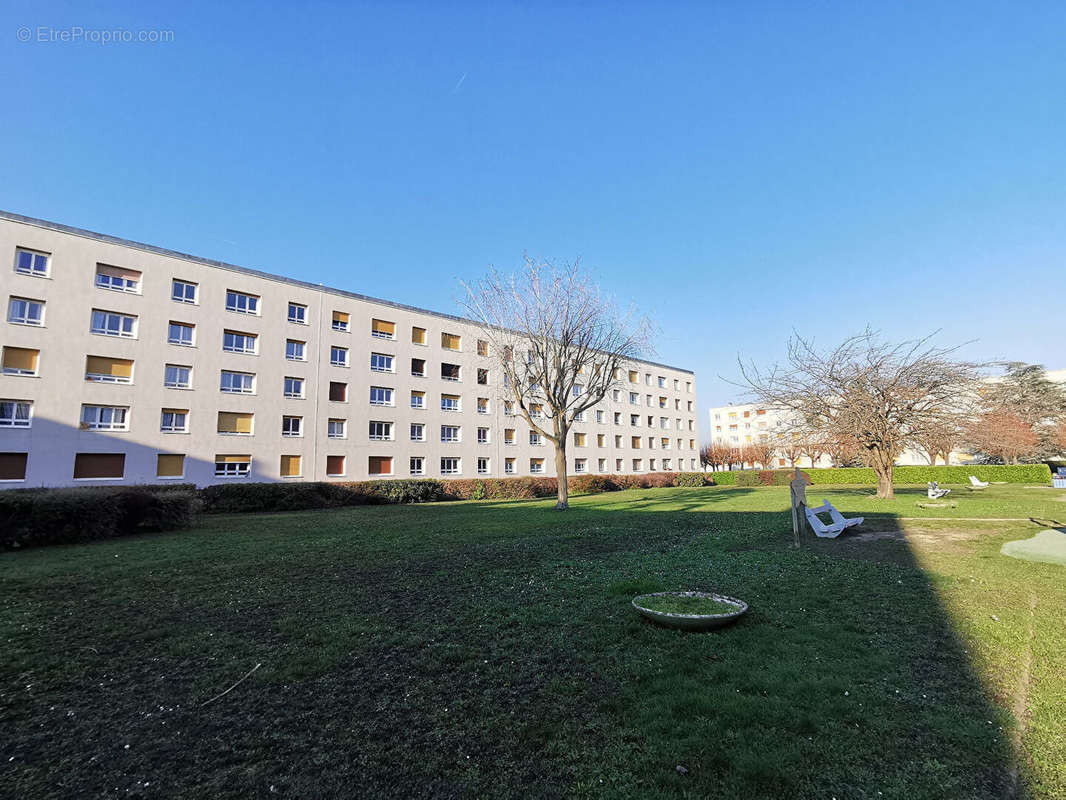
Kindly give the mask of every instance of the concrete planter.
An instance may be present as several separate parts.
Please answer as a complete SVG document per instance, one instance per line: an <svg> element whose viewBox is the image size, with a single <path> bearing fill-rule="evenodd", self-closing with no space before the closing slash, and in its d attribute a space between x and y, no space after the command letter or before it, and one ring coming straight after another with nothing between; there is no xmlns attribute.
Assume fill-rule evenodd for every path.
<svg viewBox="0 0 1066 800"><path fill-rule="evenodd" d="M741 600L713 593L695 592L661 592L636 597L632 602L634 609L640 614L650 620L664 626L690 631L704 631L719 628L734 622L748 610L748 605ZM663 596L710 599L734 606L735 611L711 615L694 615L662 612L647 608L640 602L647 598Z"/></svg>

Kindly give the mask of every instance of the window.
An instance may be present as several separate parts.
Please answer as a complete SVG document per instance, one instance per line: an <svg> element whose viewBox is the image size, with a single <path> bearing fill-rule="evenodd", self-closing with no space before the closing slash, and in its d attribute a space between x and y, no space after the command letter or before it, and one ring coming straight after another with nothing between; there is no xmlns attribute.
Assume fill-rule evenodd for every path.
<svg viewBox="0 0 1066 800"><path fill-rule="evenodd" d="M529 444L533 446L540 446L542 443L542 438L540 433L532 430L529 433Z"/></svg>
<svg viewBox="0 0 1066 800"><path fill-rule="evenodd" d="M599 424L605 424L605 412L601 410L596 410L596 422Z"/></svg>
<svg viewBox="0 0 1066 800"><path fill-rule="evenodd" d="M632 405L639 405L639 394L635 392L629 392L629 403Z"/></svg>
<svg viewBox="0 0 1066 800"><path fill-rule="evenodd" d="M327 425L327 437L334 439L346 439L346 420L339 418L329 418Z"/></svg>
<svg viewBox="0 0 1066 800"><path fill-rule="evenodd" d="M542 405L537 403L531 403L529 407L529 413L531 417L538 417L542 416Z"/></svg>
<svg viewBox="0 0 1066 800"><path fill-rule="evenodd" d="M197 304L197 284L179 279L173 279L172 284L172 300L183 303L190 304Z"/></svg>
<svg viewBox="0 0 1066 800"><path fill-rule="evenodd" d="M410 394L410 404L413 409L425 409L425 392L412 390Z"/></svg>
<svg viewBox="0 0 1066 800"><path fill-rule="evenodd" d="M83 405L81 416L81 427L86 429L99 430L124 431L128 430L128 407Z"/></svg>
<svg viewBox="0 0 1066 800"><path fill-rule="evenodd" d="M247 477L250 473L250 469L251 455L215 455L215 468L214 475L217 477Z"/></svg>
<svg viewBox="0 0 1066 800"><path fill-rule="evenodd" d="M504 412L505 416L515 416L515 411L514 402L507 399L504 403Z"/></svg>
<svg viewBox="0 0 1066 800"><path fill-rule="evenodd" d="M165 388L186 389L191 388L191 367L187 366L171 364L166 364L165 369L164 384Z"/></svg>
<svg viewBox="0 0 1066 800"><path fill-rule="evenodd" d="M95 334L129 338L135 338L136 317L115 312L92 309L91 332Z"/></svg>
<svg viewBox="0 0 1066 800"><path fill-rule="evenodd" d="M441 475L454 475L461 474L461 461L459 458L449 457L442 457L440 460L440 469Z"/></svg>
<svg viewBox="0 0 1066 800"><path fill-rule="evenodd" d="M658 403L660 408L667 408L667 398L664 396L660 396L658 399Z"/></svg>
<svg viewBox="0 0 1066 800"><path fill-rule="evenodd" d="M657 379L657 384L659 388L666 388L667 383L665 377L659 376Z"/></svg>
<svg viewBox="0 0 1066 800"><path fill-rule="evenodd" d="M449 394L441 394L441 411L452 411L456 412L460 411L460 396Z"/></svg>
<svg viewBox="0 0 1066 800"><path fill-rule="evenodd" d="M640 426L640 415L636 414L630 414L630 422L631 426Z"/></svg>
<svg viewBox="0 0 1066 800"><path fill-rule="evenodd" d="M690 382L686 382L686 392L692 393L692 383Z"/></svg>
<svg viewBox="0 0 1066 800"><path fill-rule="evenodd" d="M411 476L419 476L424 475L424 457L410 457L409 462L409 471Z"/></svg>
<svg viewBox="0 0 1066 800"><path fill-rule="evenodd" d="M254 424L254 417L253 413L240 412L218 412L217 423L217 433L232 435L252 435Z"/></svg>
<svg viewBox="0 0 1066 800"><path fill-rule="evenodd" d="M420 423L411 423L410 428L410 440L420 442L425 441L425 425Z"/></svg>
<svg viewBox="0 0 1066 800"><path fill-rule="evenodd" d="M168 326L168 343L181 346L194 346L194 325L171 321Z"/></svg>
<svg viewBox="0 0 1066 800"><path fill-rule="evenodd" d="M629 382L634 384L639 383L639 375L637 371L630 370L628 373Z"/></svg>
<svg viewBox="0 0 1066 800"><path fill-rule="evenodd" d="M606 447L606 438L605 434L599 433L597 436L597 447L601 448Z"/></svg>
<svg viewBox="0 0 1066 800"><path fill-rule="evenodd" d="M617 458L615 464L615 468L617 472L624 472L624 459L620 458Z"/></svg>
<svg viewBox="0 0 1066 800"><path fill-rule="evenodd" d="M459 442L461 430L459 426L451 426L441 425L441 442Z"/></svg>
<svg viewBox="0 0 1066 800"><path fill-rule="evenodd" d="M427 332L425 328L417 327L412 327L412 343L419 345L427 345Z"/></svg>
<svg viewBox="0 0 1066 800"><path fill-rule="evenodd" d="M670 429L670 423L669 418L661 417L660 420L660 428L665 429Z"/></svg>
<svg viewBox="0 0 1066 800"><path fill-rule="evenodd" d="M329 385L329 400L335 402L347 402L347 383L331 381Z"/></svg>
<svg viewBox="0 0 1066 800"><path fill-rule="evenodd" d="M280 470L279 468L280 477L299 477L302 473L302 459L300 455L280 455Z"/></svg>
<svg viewBox="0 0 1066 800"><path fill-rule="evenodd" d="M643 468L643 463L642 459L638 459L634 458L636 459L632 459L632 467L633 471L641 471Z"/></svg>
<svg viewBox="0 0 1066 800"><path fill-rule="evenodd" d="M621 397L621 391L615 388L612 392L612 397L614 402L619 402Z"/></svg>
<svg viewBox="0 0 1066 800"><path fill-rule="evenodd" d="M587 459L583 458L577 458L574 462L574 468L576 474L587 473Z"/></svg>
<svg viewBox="0 0 1066 800"><path fill-rule="evenodd" d="M254 394L254 374L250 373L237 372L221 370L220 391L227 393Z"/></svg>
<svg viewBox="0 0 1066 800"><path fill-rule="evenodd" d="M297 377L286 376L284 379L284 389L283 391L284 397L298 399L305 397L305 386L304 379Z"/></svg>
<svg viewBox="0 0 1066 800"><path fill-rule="evenodd" d="M477 413L482 414L489 414L489 398L482 398L478 397L476 403L476 407Z"/></svg>
<svg viewBox="0 0 1066 800"><path fill-rule="evenodd" d="M327 455L326 464L326 473L327 477L339 477L346 475L346 469L345 456L341 455Z"/></svg>
<svg viewBox="0 0 1066 800"><path fill-rule="evenodd" d="M577 447L587 447L587 433L580 433L574 432L574 445Z"/></svg>
<svg viewBox="0 0 1066 800"><path fill-rule="evenodd" d="M372 337L387 339L395 339L395 323L377 319L373 319L371 333Z"/></svg>
<svg viewBox="0 0 1066 800"><path fill-rule="evenodd" d="M657 463L655 458L651 458L650 460L649 458L649 469L654 472L657 468Z"/></svg>
<svg viewBox="0 0 1066 800"><path fill-rule="evenodd" d="M249 354L255 354L257 351L257 335L229 330L225 330L223 338L223 350L229 352Z"/></svg>
<svg viewBox="0 0 1066 800"><path fill-rule="evenodd" d="M332 330L340 332L348 332L350 329L350 318L349 313L337 311L332 311L332 322L331 324Z"/></svg>
<svg viewBox="0 0 1066 800"><path fill-rule="evenodd" d="M377 353L371 353L370 367L371 371L382 372L394 372L394 359L392 355Z"/></svg>
<svg viewBox="0 0 1066 800"><path fill-rule="evenodd" d="M645 384L649 386L653 385L652 382L652 376L650 373L646 373L645 376Z"/></svg>
<svg viewBox="0 0 1066 800"><path fill-rule="evenodd" d="M77 453L75 459L73 479L121 479L124 475L125 453Z"/></svg>
<svg viewBox="0 0 1066 800"><path fill-rule="evenodd" d="M26 298L10 297L7 322L35 326L43 326L44 308L44 301Z"/></svg>
<svg viewBox="0 0 1066 800"><path fill-rule="evenodd" d="M446 363L441 363L441 379L449 381L459 381L460 379L461 369L459 365Z"/></svg>
<svg viewBox="0 0 1066 800"><path fill-rule="evenodd" d="M601 457L598 461L598 471L601 473L606 472L607 468L607 459Z"/></svg>
<svg viewBox="0 0 1066 800"><path fill-rule="evenodd" d="M671 449L671 440L665 436L660 439L660 445L662 449Z"/></svg>
<svg viewBox="0 0 1066 800"><path fill-rule="evenodd" d="M672 469L672 460L669 458L664 458L662 461L662 468L668 471Z"/></svg>
<svg viewBox="0 0 1066 800"><path fill-rule="evenodd" d="M505 428L504 431L504 445L515 445L515 429L511 428Z"/></svg>
<svg viewBox="0 0 1066 800"><path fill-rule="evenodd" d="M96 287L111 290L132 293L140 293L142 272L99 264L97 264L95 283Z"/></svg>
<svg viewBox="0 0 1066 800"><path fill-rule="evenodd" d="M185 456L182 454L163 454L161 453L157 455L157 478L180 478L184 477L184 460Z"/></svg>
<svg viewBox="0 0 1066 800"><path fill-rule="evenodd" d="M289 437L300 437L303 435L302 420L302 416L283 416L282 421L282 436Z"/></svg>
<svg viewBox="0 0 1066 800"><path fill-rule="evenodd" d="M531 474L540 474L544 472L544 458L530 458L530 466L529 470Z"/></svg>
<svg viewBox="0 0 1066 800"><path fill-rule="evenodd" d="M584 391L584 385L580 384L575 384L572 388L572 394L575 398L579 397Z"/></svg>
<svg viewBox="0 0 1066 800"><path fill-rule="evenodd" d="M477 355L482 356L489 356L489 344L487 341L478 339L477 342Z"/></svg>
<svg viewBox="0 0 1066 800"><path fill-rule="evenodd" d="M50 254L16 247L15 269L17 273L39 277L48 277L49 271Z"/></svg>
<svg viewBox="0 0 1066 800"><path fill-rule="evenodd" d="M307 306L301 304L290 302L288 305L288 321L297 324L307 324Z"/></svg>
<svg viewBox="0 0 1066 800"><path fill-rule="evenodd" d="M10 400L0 400L0 427L17 427L30 428L32 419L32 401Z"/></svg>
<svg viewBox="0 0 1066 800"><path fill-rule="evenodd" d="M412 376L421 377L425 377L425 360L423 359L411 358L411 372Z"/></svg>
<svg viewBox="0 0 1066 800"><path fill-rule="evenodd" d="M586 421L586 414L584 410L577 412L574 416L574 421L582 423Z"/></svg>
<svg viewBox="0 0 1066 800"><path fill-rule="evenodd" d="M367 459L367 475L392 475L392 459L391 455L371 455Z"/></svg>
<svg viewBox="0 0 1066 800"><path fill-rule="evenodd" d="M489 429L486 427L477 427L477 444L489 444Z"/></svg>
<svg viewBox="0 0 1066 800"><path fill-rule="evenodd" d="M331 346L330 363L335 366L345 367L349 367L349 352L348 348L335 346Z"/></svg>
<svg viewBox="0 0 1066 800"><path fill-rule="evenodd" d="M631 439L631 447L634 449L640 449L642 446L642 438L638 436L632 436Z"/></svg>
<svg viewBox="0 0 1066 800"><path fill-rule="evenodd" d="M485 457L478 457L476 462L477 466L476 468L477 474L482 475L489 474L490 470L490 459Z"/></svg>
<svg viewBox="0 0 1066 800"><path fill-rule="evenodd" d="M441 333L441 346L445 349L455 351L461 351L461 337L458 335L447 333Z"/></svg>
<svg viewBox="0 0 1066 800"><path fill-rule="evenodd" d="M304 341L287 339L286 342L285 359L295 361L302 361L306 360L306 344Z"/></svg>
<svg viewBox="0 0 1066 800"><path fill-rule="evenodd" d="M613 419L615 425L622 425L622 416L621 412L615 412Z"/></svg>
<svg viewBox="0 0 1066 800"><path fill-rule="evenodd" d="M687 400L687 411L692 413L693 409L693 401L689 400L688 402ZM761 423L761 426L765 425L765 423ZM766 413L764 412L758 412L761 413Z"/></svg>
<svg viewBox="0 0 1066 800"><path fill-rule="evenodd" d="M394 405L394 394L393 389L384 387L376 387L372 386L370 389L370 404L380 406L390 406Z"/></svg>
<svg viewBox="0 0 1066 800"><path fill-rule="evenodd" d="M392 440L393 436L392 422L373 421L369 421L369 440L382 441Z"/></svg>
<svg viewBox="0 0 1066 800"><path fill-rule="evenodd" d="M480 385L487 385L489 382L489 370L480 368L477 371L477 383Z"/></svg>
<svg viewBox="0 0 1066 800"><path fill-rule="evenodd" d="M505 474L515 474L516 465L516 458L510 457L505 459L504 470Z"/></svg>
<svg viewBox="0 0 1066 800"><path fill-rule="evenodd" d="M130 360L95 356L86 356L85 379L88 381L131 384L134 361Z"/></svg>
<svg viewBox="0 0 1066 800"><path fill-rule="evenodd" d="M258 315L259 311L259 297L232 290L227 290L225 310L248 314Z"/></svg>
<svg viewBox="0 0 1066 800"><path fill-rule="evenodd" d="M623 435L615 435L614 440L614 445L616 448L620 448L624 446L623 441Z"/></svg>
<svg viewBox="0 0 1066 800"><path fill-rule="evenodd" d="M163 408L161 414L161 423L160 428L161 432L178 433L188 433L188 409L169 409Z"/></svg>

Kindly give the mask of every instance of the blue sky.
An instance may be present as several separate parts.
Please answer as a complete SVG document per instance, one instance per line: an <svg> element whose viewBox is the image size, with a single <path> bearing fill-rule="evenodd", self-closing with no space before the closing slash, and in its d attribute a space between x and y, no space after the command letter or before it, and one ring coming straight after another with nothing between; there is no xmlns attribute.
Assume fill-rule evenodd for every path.
<svg viewBox="0 0 1066 800"><path fill-rule="evenodd" d="M1066 364L1066 3L895 3L381 3L372 5L96 4L6 3L0 14L0 57L6 113L0 132L0 208L453 313L459 279L519 265L523 251L563 260L580 256L615 296L648 312L660 326L657 359L697 370L701 411L738 393L718 376L735 377L737 353L765 362L779 358L792 328L828 344L869 324L895 339L942 330L941 343L976 340L967 356ZM172 43L38 42L39 30L75 28L173 31Z"/></svg>

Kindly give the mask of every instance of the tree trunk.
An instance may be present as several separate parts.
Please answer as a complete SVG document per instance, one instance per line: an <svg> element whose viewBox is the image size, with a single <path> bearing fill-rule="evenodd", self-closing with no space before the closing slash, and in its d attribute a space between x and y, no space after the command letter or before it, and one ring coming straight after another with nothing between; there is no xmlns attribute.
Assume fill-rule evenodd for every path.
<svg viewBox="0 0 1066 800"><path fill-rule="evenodd" d="M556 471L558 487L557 503L555 507L556 510L568 510L568 487L567 476L566 453L563 447L557 446L555 451L556 463Z"/></svg>

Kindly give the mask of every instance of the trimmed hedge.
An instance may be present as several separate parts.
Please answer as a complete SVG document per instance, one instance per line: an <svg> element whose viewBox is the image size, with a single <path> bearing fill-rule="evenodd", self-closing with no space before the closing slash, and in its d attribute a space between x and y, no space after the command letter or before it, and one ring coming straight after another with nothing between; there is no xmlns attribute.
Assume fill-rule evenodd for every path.
<svg viewBox="0 0 1066 800"><path fill-rule="evenodd" d="M202 507L202 502L194 487L179 486L157 487L132 486L123 488L84 488L15 490L0 492L0 547L13 548L104 539L133 534L145 530L163 530L187 527L193 523Z"/></svg>
<svg viewBox="0 0 1066 800"><path fill-rule="evenodd" d="M922 484L935 480L943 484L969 484L969 476L973 475L981 481L1046 485L1051 483L1051 471L1045 463L1013 466L995 465L952 466L898 466L894 468L893 481L895 485ZM788 485L794 474L794 469L778 470L758 470L728 471L707 473L706 477L718 485L756 486L765 485ZM800 470L813 485L875 485L877 481L873 468L808 468Z"/></svg>

